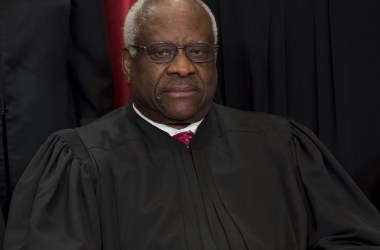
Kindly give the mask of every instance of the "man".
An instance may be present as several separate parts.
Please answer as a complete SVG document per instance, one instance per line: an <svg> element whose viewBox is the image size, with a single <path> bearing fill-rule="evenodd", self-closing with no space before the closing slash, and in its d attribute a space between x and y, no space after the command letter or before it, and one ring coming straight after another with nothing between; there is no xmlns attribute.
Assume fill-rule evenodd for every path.
<svg viewBox="0 0 380 250"><path fill-rule="evenodd" d="M264 114L243 112L212 104L216 83L216 24L208 9L199 0L148 0L137 2L128 15L125 26L126 46L123 58L123 67L133 91L133 102L89 125L75 130L65 130L52 135L33 159L16 189L5 239L5 249L52 249L56 250L93 249L111 250L120 249L187 249L192 250L257 249L380 249L380 216L330 154L310 131L293 121ZM184 143L170 136L185 130ZM189 130L197 133L192 136Z"/></svg>

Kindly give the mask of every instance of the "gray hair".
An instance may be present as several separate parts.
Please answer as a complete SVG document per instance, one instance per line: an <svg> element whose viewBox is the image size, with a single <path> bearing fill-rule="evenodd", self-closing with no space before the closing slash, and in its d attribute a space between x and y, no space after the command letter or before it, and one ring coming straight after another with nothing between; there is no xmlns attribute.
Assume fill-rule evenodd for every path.
<svg viewBox="0 0 380 250"><path fill-rule="evenodd" d="M155 8L144 8L145 3L151 0L138 0L131 8L128 13L126 17L123 29L124 46L126 47L129 45L134 45L136 41L139 30L139 25L137 22L139 17L143 17L147 16L153 12ZM208 6L204 2L200 0L192 0L197 4L201 6L208 14L210 18L212 24L212 28L214 39L214 43L217 44L218 42L218 30L215 18ZM132 56L136 56L136 50L130 47L129 49ZM141 13L144 12L146 13Z"/></svg>

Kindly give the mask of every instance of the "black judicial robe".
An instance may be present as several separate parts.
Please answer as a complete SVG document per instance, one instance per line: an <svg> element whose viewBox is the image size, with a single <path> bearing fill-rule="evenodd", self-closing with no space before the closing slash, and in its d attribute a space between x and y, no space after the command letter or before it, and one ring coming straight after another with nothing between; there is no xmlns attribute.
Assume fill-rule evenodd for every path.
<svg viewBox="0 0 380 250"><path fill-rule="evenodd" d="M380 218L378 212L366 199L334 158L310 131L294 121L261 113L249 113L215 105L201 124L191 143L191 155L183 144L141 119L129 104L84 127L73 130L64 130L52 135L40 149L28 167L16 188L13 198L5 239L4 250L24 249L33 250L47 249L62 250L86 249L90 250L171 249L175 250L248 249L260 250L351 249L380 249Z"/></svg>

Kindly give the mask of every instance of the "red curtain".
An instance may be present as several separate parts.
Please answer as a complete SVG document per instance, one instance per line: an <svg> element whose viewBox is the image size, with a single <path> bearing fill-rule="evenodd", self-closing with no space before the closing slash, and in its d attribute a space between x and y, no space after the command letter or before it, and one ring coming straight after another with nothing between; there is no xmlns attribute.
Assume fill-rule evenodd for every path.
<svg viewBox="0 0 380 250"><path fill-rule="evenodd" d="M110 54L113 74L114 83L115 99L115 108L120 106L128 102L131 98L131 94L125 78L123 74L121 63L121 53L124 46L123 43L123 39L122 30L124 22L125 17L132 4L137 0L103 0L106 18L108 33Z"/></svg>

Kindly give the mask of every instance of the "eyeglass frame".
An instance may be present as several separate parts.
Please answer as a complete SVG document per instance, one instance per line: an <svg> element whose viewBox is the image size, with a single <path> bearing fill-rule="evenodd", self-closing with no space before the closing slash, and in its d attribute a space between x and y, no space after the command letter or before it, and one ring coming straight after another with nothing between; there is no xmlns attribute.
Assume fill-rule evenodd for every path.
<svg viewBox="0 0 380 250"><path fill-rule="evenodd" d="M151 43L145 46L132 44L127 46L128 47L132 47L136 48L141 49L144 51L144 55L148 58L149 61L159 64L171 63L177 55L179 49L183 49L184 53L189 61L193 63L203 63L211 61L216 58L217 51L220 46L216 44L210 43L208 42L199 41L195 42L191 42L187 44L182 46L178 46L175 44L171 42L157 42ZM176 49L174 54L172 54L172 58L169 61L165 62L159 62L152 60L150 56L148 55L147 50L148 46L154 45L155 44L168 44L173 45ZM212 45L209 47L213 47L214 51L214 57L211 58L205 61L201 61L197 62L192 60L188 55L186 52L186 47L191 45L193 44L203 44Z"/></svg>

